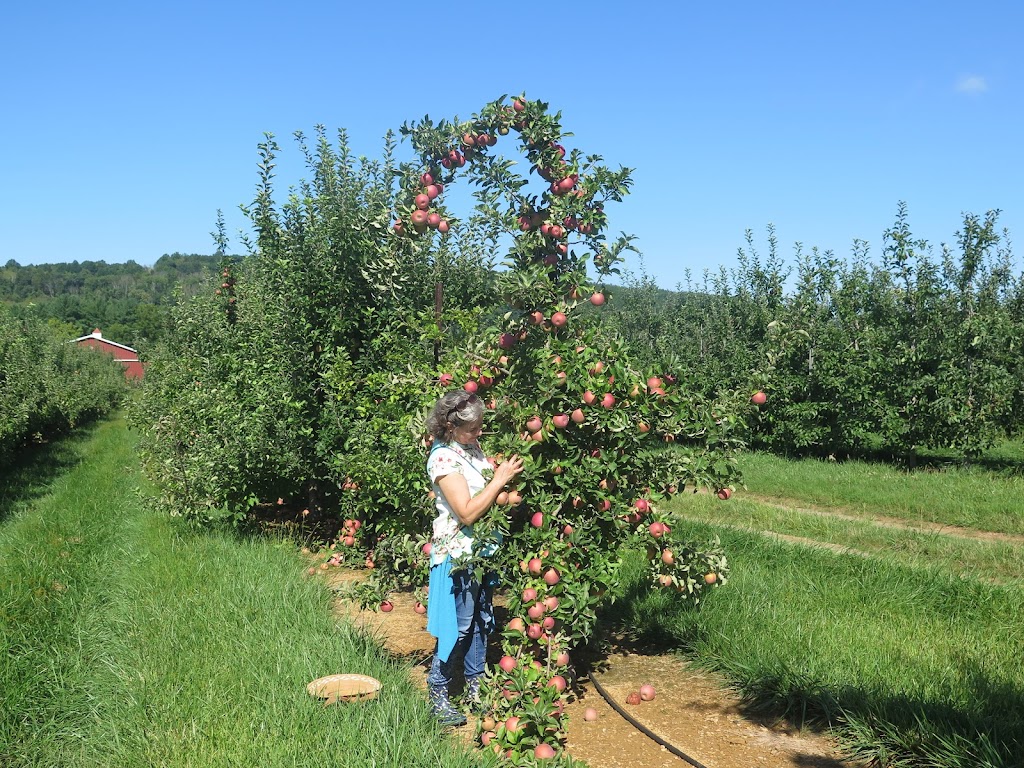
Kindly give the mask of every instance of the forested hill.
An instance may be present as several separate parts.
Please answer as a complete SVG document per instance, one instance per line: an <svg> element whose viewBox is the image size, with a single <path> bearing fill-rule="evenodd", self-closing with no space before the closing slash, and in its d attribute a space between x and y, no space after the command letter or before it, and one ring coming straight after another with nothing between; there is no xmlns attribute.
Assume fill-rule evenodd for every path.
<svg viewBox="0 0 1024 768"><path fill-rule="evenodd" d="M10 305L16 313L67 325L67 335L84 335L99 327L107 338L133 346L160 338L164 333L169 309L174 300L175 289L179 286L185 295L193 295L208 286L219 265L220 256L214 255L174 253L160 257L151 268L132 261L110 264L103 261L89 261L22 266L10 259L0 270L0 302Z"/></svg>

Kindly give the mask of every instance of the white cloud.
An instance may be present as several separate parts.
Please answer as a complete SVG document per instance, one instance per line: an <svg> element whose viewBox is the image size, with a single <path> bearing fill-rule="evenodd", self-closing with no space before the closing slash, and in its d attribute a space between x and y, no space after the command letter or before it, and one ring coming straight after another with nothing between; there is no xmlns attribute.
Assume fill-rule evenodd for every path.
<svg viewBox="0 0 1024 768"><path fill-rule="evenodd" d="M987 91L989 87L985 77L974 75L966 75L958 78L955 86L955 90L962 93L981 93Z"/></svg>

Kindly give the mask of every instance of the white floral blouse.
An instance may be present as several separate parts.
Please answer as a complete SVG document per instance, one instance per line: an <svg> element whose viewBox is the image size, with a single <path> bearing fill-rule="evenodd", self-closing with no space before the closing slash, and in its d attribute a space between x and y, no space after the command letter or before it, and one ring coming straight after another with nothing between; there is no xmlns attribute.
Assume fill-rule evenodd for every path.
<svg viewBox="0 0 1024 768"><path fill-rule="evenodd" d="M466 446L454 443L435 443L428 458L427 469L435 495L435 503L438 514L433 523L431 565L440 564L448 554L453 560L472 553L473 541L473 525L463 526L448 503L438 483L439 478L457 472L465 477L472 498L488 484L484 472L492 467L478 446Z"/></svg>

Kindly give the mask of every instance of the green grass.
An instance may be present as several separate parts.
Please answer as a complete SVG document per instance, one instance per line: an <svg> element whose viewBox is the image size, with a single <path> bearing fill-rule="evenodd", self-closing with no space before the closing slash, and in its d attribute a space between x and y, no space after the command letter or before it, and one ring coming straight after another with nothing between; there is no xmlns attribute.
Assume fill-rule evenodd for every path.
<svg viewBox="0 0 1024 768"><path fill-rule="evenodd" d="M892 516L909 521L930 521L1003 533L1024 534L1024 477L1017 475L1002 476L977 468L962 468L951 466L941 470L906 471L890 465L857 461L830 462L814 459L792 460L764 453L749 453L742 456L740 463L745 486L750 494L787 501L795 505L804 504L839 509L851 514L868 514Z"/></svg>
<svg viewBox="0 0 1024 768"><path fill-rule="evenodd" d="M750 707L836 727L852 751L866 757L900 756L889 765L1002 767L1024 765L1024 666L1019 662L1024 643L1024 591L961 579L938 567L928 569L905 567L895 558L883 560L835 553L771 540L755 533L692 523L679 523L679 530L700 540L718 534L732 562L732 578L696 611L688 611L669 592L648 590L640 559L631 561L624 570L628 597L621 608L623 623L648 638L659 639L693 657L699 664L722 673L744 694Z"/></svg>
<svg viewBox="0 0 1024 768"><path fill-rule="evenodd" d="M365 766L471 766L477 759L440 733L409 678L408 668L386 657L377 642L331 617L329 591L317 581L302 580L300 557L291 543L217 533L192 534L178 522L144 510L140 502L133 441L120 420L101 424L80 447L80 462L68 462L66 473L53 480L48 493L15 503L0 526L0 765L11 766L287 766L331 764ZM324 708L307 696L304 685L316 676L345 671L366 673L383 681L382 695L371 703Z"/></svg>
<svg viewBox="0 0 1024 768"><path fill-rule="evenodd" d="M767 532L806 539L884 558L897 558L904 564L924 568L938 567L950 573L970 579L1002 581L1024 580L1024 541L979 540L924 530L914 530L876 524L869 519L855 520L747 498L741 492L727 503L708 495L684 495L667 507L674 513L696 521L709 522L757 532Z"/></svg>

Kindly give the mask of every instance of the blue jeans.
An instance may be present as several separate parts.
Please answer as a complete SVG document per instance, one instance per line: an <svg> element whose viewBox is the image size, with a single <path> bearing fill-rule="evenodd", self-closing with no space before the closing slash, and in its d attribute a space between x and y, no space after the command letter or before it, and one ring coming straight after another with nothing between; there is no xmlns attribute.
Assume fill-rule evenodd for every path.
<svg viewBox="0 0 1024 768"><path fill-rule="evenodd" d="M455 600L458 629L458 639L450 657L443 662L435 652L427 681L429 686L447 686L451 681L454 662L461 653L464 660L464 674L467 679L482 674L485 670L487 640L494 627L492 596L493 590L492 580L485 577L483 585L475 579L470 571L464 569L451 572Z"/></svg>

